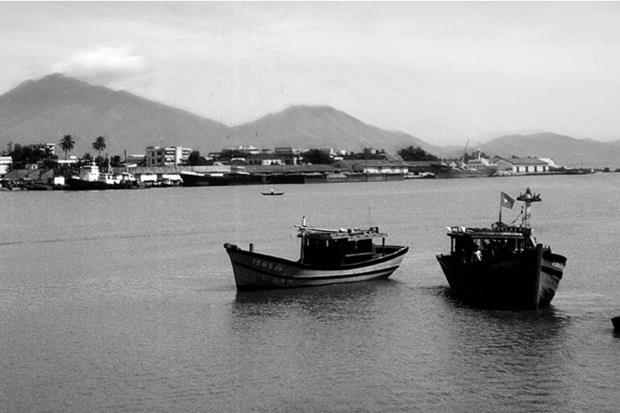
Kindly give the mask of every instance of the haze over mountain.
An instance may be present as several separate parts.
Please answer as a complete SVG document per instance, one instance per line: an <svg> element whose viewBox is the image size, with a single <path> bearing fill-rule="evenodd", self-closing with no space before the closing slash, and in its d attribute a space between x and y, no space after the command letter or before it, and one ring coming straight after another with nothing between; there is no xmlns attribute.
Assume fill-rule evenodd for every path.
<svg viewBox="0 0 620 413"><path fill-rule="evenodd" d="M297 148L330 148L357 151L367 147L382 149L392 153L409 145L416 146L441 157L460 157L464 148L434 146L404 132L390 131L366 124L339 110L326 106L293 106L281 112L265 116L252 122L230 127L221 123L122 91L116 91L54 73L36 81L30 80L0 96L0 149L4 149L9 142L24 144L51 142L58 143L64 134L71 134L76 142L73 154L93 153L92 143L97 136L105 136L107 144L106 152L110 154L143 153L146 146L157 145L179 145L199 150L203 153L241 145L250 145L270 149L280 146L291 146ZM559 164L569 166L600 167L620 167L620 140L606 143L587 139L579 139L551 133L537 133L526 135L509 135L494 139L484 144L468 147L468 152L480 149L489 155L512 156L535 156L552 158Z"/></svg>

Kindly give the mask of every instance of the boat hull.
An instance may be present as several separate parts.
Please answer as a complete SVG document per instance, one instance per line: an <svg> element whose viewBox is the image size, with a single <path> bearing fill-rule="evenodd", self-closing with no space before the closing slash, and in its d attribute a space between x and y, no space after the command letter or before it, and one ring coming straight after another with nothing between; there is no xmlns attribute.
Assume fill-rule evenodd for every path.
<svg viewBox="0 0 620 413"><path fill-rule="evenodd" d="M139 185L135 182L124 182L116 183L112 184L101 181L89 181L78 179L71 178L67 180L66 189L71 190L99 190L122 189L138 189Z"/></svg>
<svg viewBox="0 0 620 413"><path fill-rule="evenodd" d="M237 173L208 174L192 173L187 173L181 172L180 175L183 182L183 186L219 186L242 185L264 183L260 177L254 175Z"/></svg>
<svg viewBox="0 0 620 413"><path fill-rule="evenodd" d="M612 323L613 326L615 331L619 331L620 333L620 316L618 316L611 319Z"/></svg>
<svg viewBox="0 0 620 413"><path fill-rule="evenodd" d="M295 288L365 281L387 278L398 268L409 247L400 246L385 246L385 254L360 263L343 265L336 267L323 267L305 264L267 255L242 250L235 245L223 244L231 260L236 284L238 290L249 290Z"/></svg>
<svg viewBox="0 0 620 413"><path fill-rule="evenodd" d="M479 262L464 262L459 256L451 255L437 255L438 260L454 295L466 302L473 305L488 308L519 310L537 309L549 305L555 294L562 276L566 258L560 255L551 253L549 249L543 248L542 244L538 244L536 248L512 254L496 259L484 259Z"/></svg>

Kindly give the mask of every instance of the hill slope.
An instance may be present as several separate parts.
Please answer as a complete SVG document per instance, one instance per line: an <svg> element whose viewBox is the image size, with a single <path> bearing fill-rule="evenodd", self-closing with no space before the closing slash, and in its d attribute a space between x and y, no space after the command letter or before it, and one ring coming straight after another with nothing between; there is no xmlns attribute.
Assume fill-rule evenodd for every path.
<svg viewBox="0 0 620 413"><path fill-rule="evenodd" d="M36 81L28 80L0 97L0 145L4 148L9 141L22 144L50 142L58 143L64 134L71 134L76 142L74 153L93 152L92 143L97 136L105 136L108 153L142 153L147 145L179 145L196 149L204 153L238 145L253 145L260 148L273 148L278 145L306 148L330 147L354 150L370 147L395 151L409 145L419 146L432 151L433 147L405 133L387 131L365 124L343 112L327 107L296 106L279 113L266 116L256 121L232 128L220 123L121 91L116 91L57 74L52 74Z"/></svg>
<svg viewBox="0 0 620 413"><path fill-rule="evenodd" d="M145 146L163 144L179 144L192 147L202 146L212 141L224 141L228 129L225 125L121 91L116 91L59 75L53 74L36 81L27 81L0 97L0 144L5 145L10 141L17 143L59 142L63 135L71 134L76 142L74 153L93 152L92 143L97 136L105 136L108 153L121 153L125 151L143 153Z"/></svg>
<svg viewBox="0 0 620 413"><path fill-rule="evenodd" d="M371 148L384 149L389 152L395 153L400 149L410 145L419 146L432 153L437 153L438 148L410 135L400 132L384 130L364 123L343 112L327 106L308 106L300 105L291 107L279 113L267 115L255 121L237 126L232 128L232 135L239 141L255 141L264 147L289 146L304 148L329 148L361 151L364 148Z"/></svg>
<svg viewBox="0 0 620 413"><path fill-rule="evenodd" d="M328 106L293 106L281 112L267 115L255 121L232 127L122 91L115 91L54 73L36 81L30 80L0 96L0 149L5 149L8 142L24 144L50 142L58 143L64 134L71 134L76 142L73 154L93 153L92 143L98 135L106 137L108 154L144 153L144 147L152 145L179 145L199 150L204 153L238 145L252 145L262 149L280 146L291 146L297 148L332 148L358 151L368 147L386 150L393 153L409 145L422 147L426 151L439 156L460 156L463 149L433 146L417 138L402 132L384 130L367 124L343 112ZM529 135L512 135L500 137L480 146L481 150L490 155L513 156L535 156L552 158L560 165L592 167L620 167L620 141L605 143L587 139L581 140L551 133L537 133Z"/></svg>

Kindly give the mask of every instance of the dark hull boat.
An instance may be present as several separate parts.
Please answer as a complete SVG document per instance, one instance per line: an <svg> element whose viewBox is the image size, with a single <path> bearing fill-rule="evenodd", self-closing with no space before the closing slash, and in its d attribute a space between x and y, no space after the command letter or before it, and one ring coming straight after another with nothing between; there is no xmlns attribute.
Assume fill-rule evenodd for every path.
<svg viewBox="0 0 620 413"><path fill-rule="evenodd" d="M611 319L613 326L615 331L619 331L620 333L620 316L619 316Z"/></svg>
<svg viewBox="0 0 620 413"><path fill-rule="evenodd" d="M240 185L244 185L262 183L262 181L260 177L245 172L205 173L201 173L185 171L179 174L183 182L183 186L219 186Z"/></svg>
<svg viewBox="0 0 620 413"><path fill-rule="evenodd" d="M566 262L566 258L552 252L538 243L535 248L519 252L508 253L503 256L465 263L462 258L451 255L439 255L437 258L447 279L453 293L464 301L488 308L527 309L536 309L548 305L554 296L562 276L562 270Z"/></svg>
<svg viewBox="0 0 620 413"><path fill-rule="evenodd" d="M87 181L79 179L73 178L68 178L66 185L66 189L71 190L100 190L123 189L139 189L137 182L131 181L108 182L104 181Z"/></svg>
<svg viewBox="0 0 620 413"><path fill-rule="evenodd" d="M284 192L280 192L274 191L272 188L272 190L265 192L261 192L262 195L267 196L280 196L284 194Z"/></svg>
<svg viewBox="0 0 620 413"><path fill-rule="evenodd" d="M224 246L231 260L236 284L238 290L255 290L305 287L365 281L387 278L398 268L409 247L403 246L380 245L375 245L372 241L372 237L385 237L376 228L365 231L359 230L326 230L310 228L301 225L299 237L302 238L301 257L298 262L254 252L251 244L249 250L243 250L236 246L226 243Z"/></svg>
<svg viewBox="0 0 620 413"><path fill-rule="evenodd" d="M451 254L439 254L437 258L449 284L451 292L463 301L473 305L488 308L519 310L536 309L549 305L559 285L567 259L563 256L552 252L551 248L535 242L528 224L529 212L529 203L534 202L528 189L526 195L522 195L517 199L526 201L522 226L511 226L498 222L490 228L474 228L450 227L448 235L451 239Z"/></svg>

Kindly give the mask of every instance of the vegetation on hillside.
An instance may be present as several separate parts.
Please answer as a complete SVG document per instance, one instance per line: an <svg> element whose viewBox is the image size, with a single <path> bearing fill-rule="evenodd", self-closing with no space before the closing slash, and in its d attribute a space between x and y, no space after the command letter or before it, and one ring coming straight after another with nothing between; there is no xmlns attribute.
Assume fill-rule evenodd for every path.
<svg viewBox="0 0 620 413"><path fill-rule="evenodd" d="M400 157L405 161L435 161L440 160L436 156L426 152L420 147L407 146L409 147L401 149L397 152Z"/></svg>

